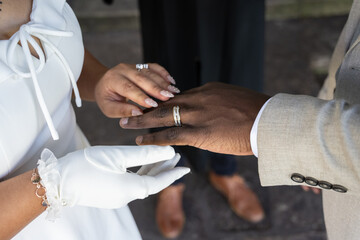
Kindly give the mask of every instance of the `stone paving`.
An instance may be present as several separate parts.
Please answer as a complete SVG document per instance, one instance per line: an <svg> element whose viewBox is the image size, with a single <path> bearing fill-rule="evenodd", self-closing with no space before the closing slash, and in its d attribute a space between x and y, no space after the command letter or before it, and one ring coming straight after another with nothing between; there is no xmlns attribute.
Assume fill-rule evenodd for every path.
<svg viewBox="0 0 360 240"><path fill-rule="evenodd" d="M219 195L209 183L205 173L192 172L186 179L187 188L185 192L184 205L186 216L186 224L183 233L178 239L191 240L195 239L258 240L322 240L326 239L325 229L322 214L321 196L303 192L300 187L261 187L259 181L257 173L257 160L252 157L239 159L238 172L246 178L250 186L258 193L266 211L267 216L265 220L258 224L250 224L236 217L231 211L223 197ZM315 95L318 90L325 75L325 69L338 36L346 20L345 16L336 17L269 21L266 25L266 59L265 92L272 95L278 92ZM102 31L93 26L96 30L92 31L91 24L87 25L85 20L86 30L83 36L86 47L107 66L113 66L121 62L136 63L141 62L141 42L138 28L128 28ZM94 103L85 103L81 109L76 109L79 124L92 144L134 144L134 137L146 131L122 130L118 125L118 119L106 119ZM130 206L142 235L145 240L163 239L157 229L154 216L156 196L152 196L144 200L132 202ZM118 1L123 3L132 10L137 7L135 1ZM79 0L72 0L76 12L80 11L81 5ZM95 9L94 0L87 0L88 5Z"/></svg>

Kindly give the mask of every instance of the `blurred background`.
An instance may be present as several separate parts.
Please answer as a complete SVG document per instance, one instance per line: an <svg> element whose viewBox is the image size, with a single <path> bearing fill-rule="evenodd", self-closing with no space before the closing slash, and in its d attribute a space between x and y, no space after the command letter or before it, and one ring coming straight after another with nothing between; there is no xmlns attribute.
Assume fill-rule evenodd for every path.
<svg viewBox="0 0 360 240"><path fill-rule="evenodd" d="M315 240L326 239L325 229L322 214L321 196L309 192L305 192L299 187L280 187L264 188L260 186L257 173L257 160L248 156L239 166L238 172L246 178L250 187L257 192L266 212L266 219L258 224L251 224L240 219L232 212L224 198L218 194L209 183L205 172L194 172L185 179L187 186L184 197L184 207L186 215L186 224L182 234L177 239L193 239L260 240ZM338 37L346 21L352 0L267 0L266 3L264 92L271 95L281 92L316 96L326 75L330 58ZM110 67L122 62L131 63L143 63L139 13L137 0L114 0L113 5L107 5L101 0L69 0L82 26L85 47L91 52L104 64ZM94 103L85 103L81 110L75 107L79 124L93 145L134 144L135 137L146 131L124 130L119 127L117 119L106 119ZM156 196L152 196L144 200L132 202L130 206L144 240L163 239L157 228L155 221L155 210Z"/></svg>

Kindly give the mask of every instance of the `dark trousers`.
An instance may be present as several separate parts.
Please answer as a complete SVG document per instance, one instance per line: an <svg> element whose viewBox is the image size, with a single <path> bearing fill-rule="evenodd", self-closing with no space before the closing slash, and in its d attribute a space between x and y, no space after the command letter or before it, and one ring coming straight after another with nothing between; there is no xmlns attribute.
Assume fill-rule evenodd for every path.
<svg viewBox="0 0 360 240"><path fill-rule="evenodd" d="M144 58L144 62L156 62L164 66L176 80L178 88L183 91L202 85L208 82L216 81L238 85L260 91L262 90L263 76L264 46L264 0L139 0L139 4L141 15L142 34ZM184 157L179 164L183 164L186 156L195 168L203 170L209 159L212 170L221 175L232 175L236 170L236 162L232 156L201 152L190 148L176 148Z"/></svg>

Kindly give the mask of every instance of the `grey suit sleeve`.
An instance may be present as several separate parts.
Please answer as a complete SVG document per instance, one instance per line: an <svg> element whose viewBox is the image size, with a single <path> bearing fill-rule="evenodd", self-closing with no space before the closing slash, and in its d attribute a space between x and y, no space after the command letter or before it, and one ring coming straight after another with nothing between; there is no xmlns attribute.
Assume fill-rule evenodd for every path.
<svg viewBox="0 0 360 240"><path fill-rule="evenodd" d="M338 184L348 188L347 194L353 194L360 195L360 104L349 104L342 100L335 100L327 101L312 97L299 95L278 94L271 99L260 118L258 130L259 172L262 186L279 185L292 185L299 184L291 180L291 174L297 173L333 184Z"/></svg>

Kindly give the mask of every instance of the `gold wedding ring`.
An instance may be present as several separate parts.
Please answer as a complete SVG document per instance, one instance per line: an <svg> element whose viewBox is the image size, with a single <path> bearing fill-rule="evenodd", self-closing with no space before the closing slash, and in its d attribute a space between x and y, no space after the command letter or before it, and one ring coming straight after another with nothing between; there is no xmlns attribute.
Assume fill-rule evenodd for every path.
<svg viewBox="0 0 360 240"><path fill-rule="evenodd" d="M181 121L180 114L179 110L180 110L179 106L174 106L173 109L173 114L175 125L175 126L180 127L181 127Z"/></svg>

